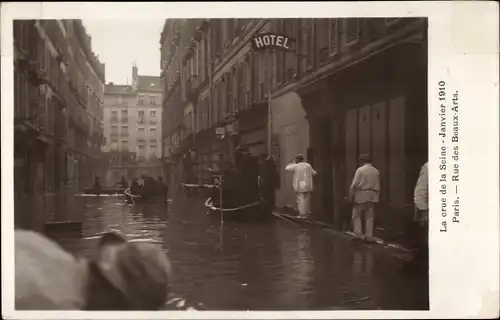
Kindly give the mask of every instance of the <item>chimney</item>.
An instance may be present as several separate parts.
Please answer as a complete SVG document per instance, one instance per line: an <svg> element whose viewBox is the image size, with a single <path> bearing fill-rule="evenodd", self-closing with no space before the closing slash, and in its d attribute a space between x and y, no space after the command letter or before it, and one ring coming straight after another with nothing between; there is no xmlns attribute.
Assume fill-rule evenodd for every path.
<svg viewBox="0 0 500 320"><path fill-rule="evenodd" d="M132 67L132 78L135 79L137 78L138 74L138 69L136 64L134 63Z"/></svg>

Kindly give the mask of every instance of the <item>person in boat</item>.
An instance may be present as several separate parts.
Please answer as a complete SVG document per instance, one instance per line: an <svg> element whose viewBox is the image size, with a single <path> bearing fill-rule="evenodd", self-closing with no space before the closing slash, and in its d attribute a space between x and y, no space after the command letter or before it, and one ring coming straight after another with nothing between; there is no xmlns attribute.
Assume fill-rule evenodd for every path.
<svg viewBox="0 0 500 320"><path fill-rule="evenodd" d="M137 178L134 178L131 183L130 188L130 193L134 195L136 195L140 194L140 191L141 187L139 183Z"/></svg>
<svg viewBox="0 0 500 320"><path fill-rule="evenodd" d="M280 181L278 172L276 164L273 159L266 154L262 154L259 160L260 160L259 187L260 193L266 204L271 210L275 210L275 197L276 189L279 188Z"/></svg>
<svg viewBox="0 0 500 320"><path fill-rule="evenodd" d="M156 196L156 184L153 178L149 176L145 176L144 179L144 184L141 190L140 194L143 199L150 199Z"/></svg>
<svg viewBox="0 0 500 320"><path fill-rule="evenodd" d="M92 258L76 257L62 248L54 241L37 232L15 229L15 309L20 310L169 310L203 309L202 305L189 303L173 294L170 289L172 274L172 268L169 258L162 248L151 243L140 241L131 241L119 232L111 231L104 234L99 240L96 253Z"/></svg>
<svg viewBox="0 0 500 320"><path fill-rule="evenodd" d="M157 181L158 186L158 190L159 196L161 196L164 200L166 203L168 199L168 184L164 182L162 176L158 176Z"/></svg>
<svg viewBox="0 0 500 320"><path fill-rule="evenodd" d="M100 194L102 190L102 186L101 186L99 177L97 175L94 180L93 191L94 193L99 195Z"/></svg>
<svg viewBox="0 0 500 320"><path fill-rule="evenodd" d="M311 214L311 194L314 190L313 183L313 178L317 173L310 164L306 162L302 154L298 154L295 158L294 163L288 164L285 168L286 172L291 172L293 175L293 183L292 187L296 194L298 211L299 211L299 218L308 218Z"/></svg>

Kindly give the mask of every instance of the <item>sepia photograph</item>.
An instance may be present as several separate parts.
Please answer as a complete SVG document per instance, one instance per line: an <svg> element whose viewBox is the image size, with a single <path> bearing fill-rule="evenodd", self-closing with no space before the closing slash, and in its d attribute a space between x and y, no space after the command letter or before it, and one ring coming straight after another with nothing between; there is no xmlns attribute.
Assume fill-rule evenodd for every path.
<svg viewBox="0 0 500 320"><path fill-rule="evenodd" d="M300 310L363 309L425 310L429 308L427 237L427 22L427 18L335 18L287 19L170 19L159 21L14 20L15 165L14 170L16 244L16 309L156 310L166 307L223 310Z"/></svg>
<svg viewBox="0 0 500 320"><path fill-rule="evenodd" d="M237 319L252 317L253 312L269 312L268 316L293 318L294 312L315 312L322 317L351 310L384 317L392 312L421 317L446 309L465 316L465 303L455 299L460 292L477 292L478 298L463 293L475 317L492 313L491 289L477 285L498 281L498 275L482 281L499 263L480 264L478 246L490 251L498 249L498 209L488 197L471 196L473 189L492 190L493 182L471 182L499 172L476 169L491 168L497 150L471 140L473 129L492 137L493 112L478 122L469 107L474 102L462 79L488 79L498 65L467 61L492 49L478 44L475 53L452 54L435 46L446 31L451 40L442 44L466 52L465 39L473 33L451 33L452 18L465 17L465 9L440 20L423 10L394 10L329 12L315 16L306 11L269 12L258 18L254 11L234 15L220 2L220 17L197 6L196 13L167 13L169 5L153 14L128 4L96 4L62 5L58 14L53 3L38 18L27 9L2 25L2 232L9 231L9 238L3 236L2 255L13 267L2 271L10 312L40 320L34 311L113 311L102 316L135 320L133 311L180 311L179 318L200 318L215 312L233 312ZM471 222L471 199L480 199L484 218ZM483 244L474 244L466 231L484 235ZM491 105L492 98L485 98L476 105ZM75 320L78 315L59 313Z"/></svg>

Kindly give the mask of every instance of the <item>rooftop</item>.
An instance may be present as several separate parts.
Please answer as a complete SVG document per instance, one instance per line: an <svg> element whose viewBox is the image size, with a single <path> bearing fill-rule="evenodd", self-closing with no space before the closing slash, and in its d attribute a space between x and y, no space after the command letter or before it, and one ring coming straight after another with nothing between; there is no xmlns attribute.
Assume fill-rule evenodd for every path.
<svg viewBox="0 0 500 320"><path fill-rule="evenodd" d="M128 85L117 85L111 82L107 84L106 83L104 92L109 94L110 93L132 93L132 86Z"/></svg>
<svg viewBox="0 0 500 320"><path fill-rule="evenodd" d="M138 75L137 91L157 91L161 92L162 90L161 80L160 77L156 76L146 76Z"/></svg>

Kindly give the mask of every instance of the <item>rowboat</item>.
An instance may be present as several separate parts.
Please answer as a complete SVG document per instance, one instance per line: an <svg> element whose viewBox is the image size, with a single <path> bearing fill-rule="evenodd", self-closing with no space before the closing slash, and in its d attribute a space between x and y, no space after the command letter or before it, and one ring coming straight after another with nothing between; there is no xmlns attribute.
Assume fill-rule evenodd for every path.
<svg viewBox="0 0 500 320"><path fill-rule="evenodd" d="M210 196L205 202L205 206L207 209L207 214L211 216L218 217L222 215L223 219L232 219L236 220L240 219L247 220L261 219L265 218L272 217L272 210L261 200L252 203L239 206L235 207L222 208L214 206L214 202Z"/></svg>
<svg viewBox="0 0 500 320"><path fill-rule="evenodd" d="M145 198L140 195L136 195L131 193L130 188L126 188L128 189L125 189L124 193L127 199L127 202L134 204L141 203L155 203L164 201L164 198L158 196L149 198Z"/></svg>
<svg viewBox="0 0 500 320"><path fill-rule="evenodd" d="M123 194L126 189L127 188L119 187L109 187L101 188L98 193L94 188L90 187L86 187L85 189L84 187L84 194L104 194L108 195L117 194Z"/></svg>

